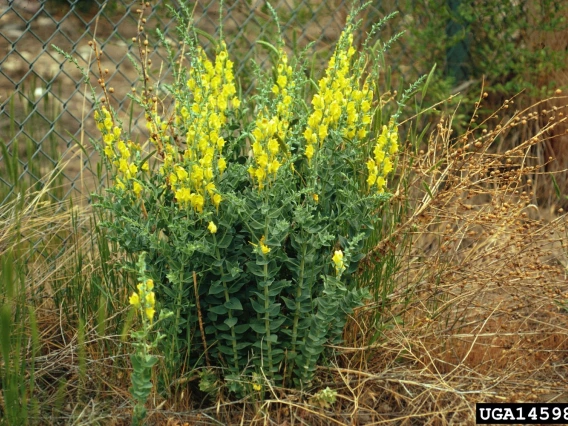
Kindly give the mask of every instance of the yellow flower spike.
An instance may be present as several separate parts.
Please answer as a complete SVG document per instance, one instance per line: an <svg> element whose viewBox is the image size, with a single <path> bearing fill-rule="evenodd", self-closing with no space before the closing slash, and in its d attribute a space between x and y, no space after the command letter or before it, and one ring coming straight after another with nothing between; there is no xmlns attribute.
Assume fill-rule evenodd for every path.
<svg viewBox="0 0 568 426"><path fill-rule="evenodd" d="M217 227L214 222L210 221L207 229L209 230L211 234L215 234L217 231Z"/></svg>
<svg viewBox="0 0 568 426"><path fill-rule="evenodd" d="M137 308L140 307L140 299L138 294L134 292L130 297L129 299L129 303L135 307Z"/></svg>

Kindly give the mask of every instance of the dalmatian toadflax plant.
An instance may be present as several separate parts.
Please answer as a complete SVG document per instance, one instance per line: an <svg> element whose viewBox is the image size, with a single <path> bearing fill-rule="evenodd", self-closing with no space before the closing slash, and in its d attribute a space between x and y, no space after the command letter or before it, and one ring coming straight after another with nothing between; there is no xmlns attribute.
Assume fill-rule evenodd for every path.
<svg viewBox="0 0 568 426"><path fill-rule="evenodd" d="M368 296L368 290L355 287L352 276L364 254L363 247L373 228L377 208L387 200L388 179L395 168L398 145L397 125L394 119L383 122L378 95L378 66L366 42L360 50L354 44L356 10L351 14L319 82L312 84L306 76L303 58L290 58L282 41L271 47L274 68L256 73L256 91L250 99L239 95L229 52L224 41L219 41L211 58L198 44L188 12L177 14L184 61L179 66L179 56L167 42L175 83L151 86L146 65L141 69L143 90L134 100L144 110L147 134L138 144L131 140L117 114L108 103L99 106L94 118L102 135L101 154L113 183L100 198L98 205L112 213L113 220L104 224L124 252L133 255L145 252L148 276L154 286L142 288L153 303L145 309L147 320L152 321L154 303L174 314L159 323L164 338L160 347L171 376L185 373L188 368L217 367L230 392L254 392L262 388L258 378L280 385L309 386L327 343L339 344L346 319ZM148 44L138 40L143 60L147 54ZM139 291L130 297L134 307L141 303Z"/></svg>

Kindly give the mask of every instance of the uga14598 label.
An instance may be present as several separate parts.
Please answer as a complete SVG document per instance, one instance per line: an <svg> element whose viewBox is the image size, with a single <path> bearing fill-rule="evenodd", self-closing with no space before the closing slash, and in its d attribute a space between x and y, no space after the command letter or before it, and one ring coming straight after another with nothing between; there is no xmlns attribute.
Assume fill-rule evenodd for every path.
<svg viewBox="0 0 568 426"><path fill-rule="evenodd" d="M478 403L476 406L476 424L516 424L520 423L525 424L568 424L568 403Z"/></svg>

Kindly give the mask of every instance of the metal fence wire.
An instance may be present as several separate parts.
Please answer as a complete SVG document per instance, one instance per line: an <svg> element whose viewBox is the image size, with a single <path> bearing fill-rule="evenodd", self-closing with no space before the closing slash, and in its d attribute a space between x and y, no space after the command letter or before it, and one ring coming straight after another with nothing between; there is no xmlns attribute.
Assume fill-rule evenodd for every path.
<svg viewBox="0 0 568 426"><path fill-rule="evenodd" d="M137 55L137 47L131 38L136 36L139 2L123 0L94 1L90 0L0 0L0 148L0 205L28 187L42 188L50 178L49 196L55 201L67 200L71 196L84 196L91 192L98 178L92 151L88 140L99 137L92 116L93 101L81 78L81 72L53 49L53 44L74 56L89 73L94 86L100 76L89 41L95 39L102 50L101 62L103 69L107 68L106 85L114 89L111 98L112 105L124 120L130 119L131 100L126 96L137 83L138 75L127 54ZM271 14L268 2L276 10L286 45L297 52L312 43L308 55L323 65L327 60L342 29L352 4L361 5L361 0L225 0L221 12L219 0L200 0L184 3L194 11L195 26L205 33L217 35L221 16L223 24L223 35L235 66L236 76L245 91L252 86L252 59L261 64L268 56L267 48L256 41L275 42L277 35L277 26ZM384 29L379 36L384 42L400 31L412 32L427 25L439 32L429 38L429 46L418 37L403 37L391 46L387 58L393 73L408 82L429 71L432 57L440 57L453 68L445 74L469 78L470 72L463 62L469 60L467 49L476 40L469 37L466 44L453 46L457 61L445 57L444 44L437 42L437 37L448 39L446 33L466 31L459 26L449 26L452 11L461 0L410 1L406 0L373 0L362 16L361 36L375 23L391 12L400 12ZM178 9L181 5L176 1L154 1L147 10L145 29L154 48L150 56L155 72L152 79L166 82L169 74L164 49L160 47L154 30L159 29L175 44L177 37L174 21L166 6ZM513 2L520 12L529 10L530 0ZM508 1L501 1L505 8L502 15L506 17ZM142 116L137 113L133 117L134 126ZM202 42L207 48L208 39L203 37ZM542 0L547 3L563 0Z"/></svg>
<svg viewBox="0 0 568 426"><path fill-rule="evenodd" d="M39 190L56 171L57 177L51 181L49 195L55 201L65 200L74 195L87 195L98 173L91 165L92 149L80 150L79 145L88 148L90 138L96 139L99 135L93 124L91 94L85 87L79 70L53 49L54 44L78 59L79 64L90 72L91 81L95 86L100 74L88 41L95 39L102 50L101 64L110 71L106 78L107 87L113 87L112 105L123 118L129 116L131 104L127 94L138 82L138 76L127 54L137 55L137 47L131 39L136 35L139 3L123 0L102 2L82 0L73 1L1 0L0 5L0 52L5 52L0 58L0 139L6 149L0 152L0 205L24 188L36 186ZM236 76L245 90L251 85L251 58L263 63L268 53L257 40L275 42L277 27L265 0L226 0L221 11L219 0L186 4L193 9L196 28L215 36L218 31L220 15L223 23L223 34L235 65ZM287 47L300 49L313 42L310 52L323 62L327 59L344 25L352 1L298 0L282 0L270 2L278 14ZM165 3L176 9L180 5L176 2L154 2L148 7L146 31L155 47L150 57L154 64L166 64L166 57L153 30L159 28L174 44L177 37L174 21ZM396 2L376 2L365 13L361 35L371 24L397 8ZM168 70L159 66L152 67L159 72L153 78L167 80ZM7 173L6 161L13 159L17 169L17 175ZM397 29L389 27L387 33L391 34ZM134 123L142 117L134 115ZM206 47L209 40L202 38Z"/></svg>

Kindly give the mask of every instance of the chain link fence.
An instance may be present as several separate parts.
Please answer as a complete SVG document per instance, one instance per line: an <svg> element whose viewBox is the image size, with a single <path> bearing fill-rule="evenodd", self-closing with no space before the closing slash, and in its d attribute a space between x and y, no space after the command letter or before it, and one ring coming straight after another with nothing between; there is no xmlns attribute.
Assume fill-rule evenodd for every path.
<svg viewBox="0 0 568 426"><path fill-rule="evenodd" d="M136 124L141 117L137 115L130 117L131 103L127 95L139 78L127 54L137 57L137 46L131 39L137 34L138 2L119 0L103 2L93 1L71 1L1 0L0 5L0 52L7 52L0 60L0 137L4 147L0 155L0 205L19 192L32 186L40 189L49 181L50 187L49 196L55 201L88 194L97 178L97 170L91 166L93 153L88 139L99 137L92 120L93 101L90 91L86 89L79 70L54 50L52 44L76 57L81 66L88 70L93 85L101 75L88 41L96 39L102 51L101 66L109 70L106 80L107 87L113 87L112 102L120 116ZM267 49L256 42L262 40L275 43L278 31L266 0L225 0L222 11L218 0L187 4L193 8L196 28L214 36L218 34L220 16L223 23L223 35L235 64L236 75L245 93L252 85L252 58L262 65L268 56ZM297 52L312 43L308 54L322 63L327 60L342 29L352 1L296 0L281 0L270 2L279 15L281 29L287 46ZM165 52L160 47L154 30L158 28L175 44L176 37L175 25L165 3L176 9L180 6L175 2L153 2L148 12L145 30L155 47L151 56L156 72L154 80L167 81L169 71L158 64L166 64ZM400 9L396 2L376 2L364 13L361 34L388 13ZM381 37L387 37L397 31L398 22L394 21ZM398 49L399 57L394 60L402 63L403 49ZM205 48L210 41L202 37Z"/></svg>
<svg viewBox="0 0 568 426"><path fill-rule="evenodd" d="M90 0L0 0L0 53L0 95L0 205L29 187L40 189L49 181L49 197L56 201L87 195L100 181L100 172L90 165L95 163L89 141L98 137L92 118L93 99L82 80L80 71L52 48L54 44L72 55L88 71L94 86L101 73L88 42L95 39L102 50L101 66L109 70L105 78L107 87L113 87L111 103L121 118L136 128L140 115L132 114L132 104L127 96L138 81L138 75L127 55L137 56L137 46L131 39L137 35L138 2L123 0L94 1ZM456 33L467 31L463 24L451 26L452 14L460 0L407 1L403 0L374 0L362 15L361 37L375 23L391 12L398 11L399 15L390 21L378 37L384 42L402 30L407 32L388 51L388 64L397 78L409 82L430 70L434 58L442 58L442 69L449 64L455 68L444 74L472 74L459 68L465 61L480 62L468 55L469 44L483 43L485 22L494 29L496 46L490 48L497 53L500 43L524 43L523 34L513 33L506 18L513 8L521 14L537 7L529 1L511 2L504 0L494 4L504 5L489 17L471 17L469 23L480 28L455 49L457 62L448 57L447 41ZM219 0L200 0L186 5L194 10L195 26L205 34L218 35L220 18L223 24L223 37L227 42L238 80L244 92L253 86L253 59L261 65L268 59L269 51L258 40L275 43L279 31L266 0L226 0L221 11ZM331 53L352 4L359 6L362 2L347 0L271 0L270 4L278 14L282 33L288 48L298 52L309 46L308 56L315 61L315 70L321 69ZM145 29L154 48L149 58L153 61L153 83L168 81L164 49L160 47L154 30L159 29L175 44L177 36L175 25L166 5L179 9L178 1L153 1L147 11ZM548 22L552 12L538 12L528 23ZM542 0L554 7L559 0ZM209 43L207 37L201 37L204 47ZM512 34L504 39L501 34ZM494 63L500 63L497 55Z"/></svg>

